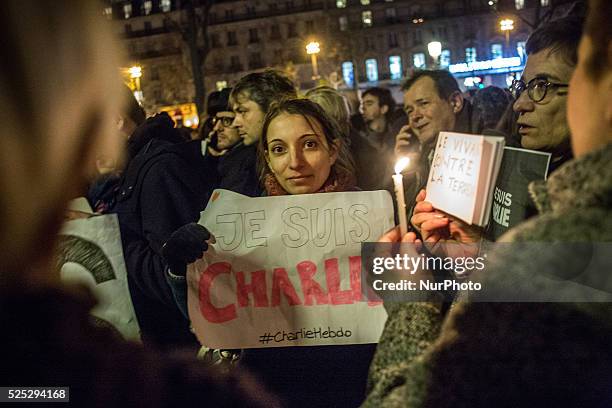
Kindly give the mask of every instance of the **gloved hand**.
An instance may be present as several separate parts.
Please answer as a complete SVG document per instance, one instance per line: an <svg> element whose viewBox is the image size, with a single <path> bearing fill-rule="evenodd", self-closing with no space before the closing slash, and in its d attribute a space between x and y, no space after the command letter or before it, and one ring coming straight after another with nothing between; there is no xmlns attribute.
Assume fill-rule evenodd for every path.
<svg viewBox="0 0 612 408"><path fill-rule="evenodd" d="M196 223L190 223L181 227L171 234L170 239L162 246L162 254L173 275L185 276L186 272L186 265L192 263L196 260L202 257L204 252L208 249L208 240L211 239L211 234L206 228Z"/></svg>

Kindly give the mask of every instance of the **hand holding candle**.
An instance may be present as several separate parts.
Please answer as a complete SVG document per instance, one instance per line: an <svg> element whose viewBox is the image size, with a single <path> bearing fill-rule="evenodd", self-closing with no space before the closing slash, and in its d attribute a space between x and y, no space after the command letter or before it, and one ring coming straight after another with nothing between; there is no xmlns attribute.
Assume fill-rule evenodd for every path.
<svg viewBox="0 0 612 408"><path fill-rule="evenodd" d="M395 174L392 177L393 179L396 196L397 207L401 238L407 233L407 225L406 206L404 194L403 179L401 172L404 169L409 165L410 159L406 157L402 157L396 162L394 170L395 170Z"/></svg>

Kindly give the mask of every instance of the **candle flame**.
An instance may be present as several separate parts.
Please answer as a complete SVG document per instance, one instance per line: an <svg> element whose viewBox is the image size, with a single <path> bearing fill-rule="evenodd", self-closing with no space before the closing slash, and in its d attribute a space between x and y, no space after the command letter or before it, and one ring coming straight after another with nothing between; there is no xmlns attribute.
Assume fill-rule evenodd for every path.
<svg viewBox="0 0 612 408"><path fill-rule="evenodd" d="M400 174L402 170L403 170L408 166L410 162L410 158L406 157L401 157L396 163L394 168L395 172L395 174Z"/></svg>

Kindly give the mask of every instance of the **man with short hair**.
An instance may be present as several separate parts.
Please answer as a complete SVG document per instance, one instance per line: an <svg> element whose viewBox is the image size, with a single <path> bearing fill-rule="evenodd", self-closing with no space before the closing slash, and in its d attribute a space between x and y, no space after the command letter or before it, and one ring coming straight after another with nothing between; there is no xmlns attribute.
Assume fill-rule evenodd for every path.
<svg viewBox="0 0 612 408"><path fill-rule="evenodd" d="M524 148L549 152L552 154L550 172L561 164L572 158L571 148L569 140L570 133L566 116L567 90L570 78L577 63L577 51L582 31L582 17L572 16L561 19L534 32L529 38L526 44L527 60L521 79L513 82L512 91L516 99L513 106L514 112L519 115L516 122L521 145Z"/></svg>
<svg viewBox="0 0 612 408"><path fill-rule="evenodd" d="M415 163L411 163L410 173L412 177L405 177L405 195L408 206L408 216L410 220L417 193L425 187L438 135L442 131L452 131L464 133L478 133L483 129L473 129L471 121L471 104L463 98L456 80L447 70L422 70L417 72L405 81L402 87L404 94L404 110L408 118L408 124L402 127L396 138L396 150L409 145L411 150L416 150L420 153L411 155Z"/></svg>
<svg viewBox="0 0 612 408"><path fill-rule="evenodd" d="M244 144L248 146L255 145L261 136L264 117L268 110L271 103L286 98L294 98L298 96L294 85L288 78L277 71L268 69L262 72L257 72L249 74L241 78L233 89L230 95L230 103L236 115L234 125L238 129L241 136L244 140Z"/></svg>
<svg viewBox="0 0 612 408"><path fill-rule="evenodd" d="M357 131L352 141L351 149L356 163L358 186L365 190L391 189L392 164L395 136L405 121L405 117L401 111L395 108L396 104L389 89L374 87L366 90L362 93L361 115L362 123L357 124Z"/></svg>

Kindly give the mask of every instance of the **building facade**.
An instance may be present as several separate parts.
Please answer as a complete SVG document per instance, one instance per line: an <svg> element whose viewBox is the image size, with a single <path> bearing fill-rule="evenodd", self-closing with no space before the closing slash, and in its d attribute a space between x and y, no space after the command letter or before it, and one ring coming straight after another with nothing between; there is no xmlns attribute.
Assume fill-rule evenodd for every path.
<svg viewBox="0 0 612 408"><path fill-rule="evenodd" d="M341 89L356 89L380 85L397 88L401 79L415 69L437 67L449 69L465 88L492 84L503 87L522 69L525 56L524 44L532 28L522 20L529 20L552 10L551 0L228 0L218 0L209 9L207 34L209 47L203 66L206 93L231 85L247 73L271 67L283 70L303 89L313 86L313 61L304 48L309 41L318 41L321 49L316 56L317 71L321 78ZM185 6L178 0L112 0L105 7L104 14L113 21L116 30L123 38L131 63L142 67L141 85L144 106L150 113L164 106L192 102L195 94L187 41L181 28L186 24ZM430 56L428 44L433 41L441 42L441 54L435 59ZM500 31L500 20L506 16L513 20L512 31ZM205 40L196 37L197 46L203 48Z"/></svg>

